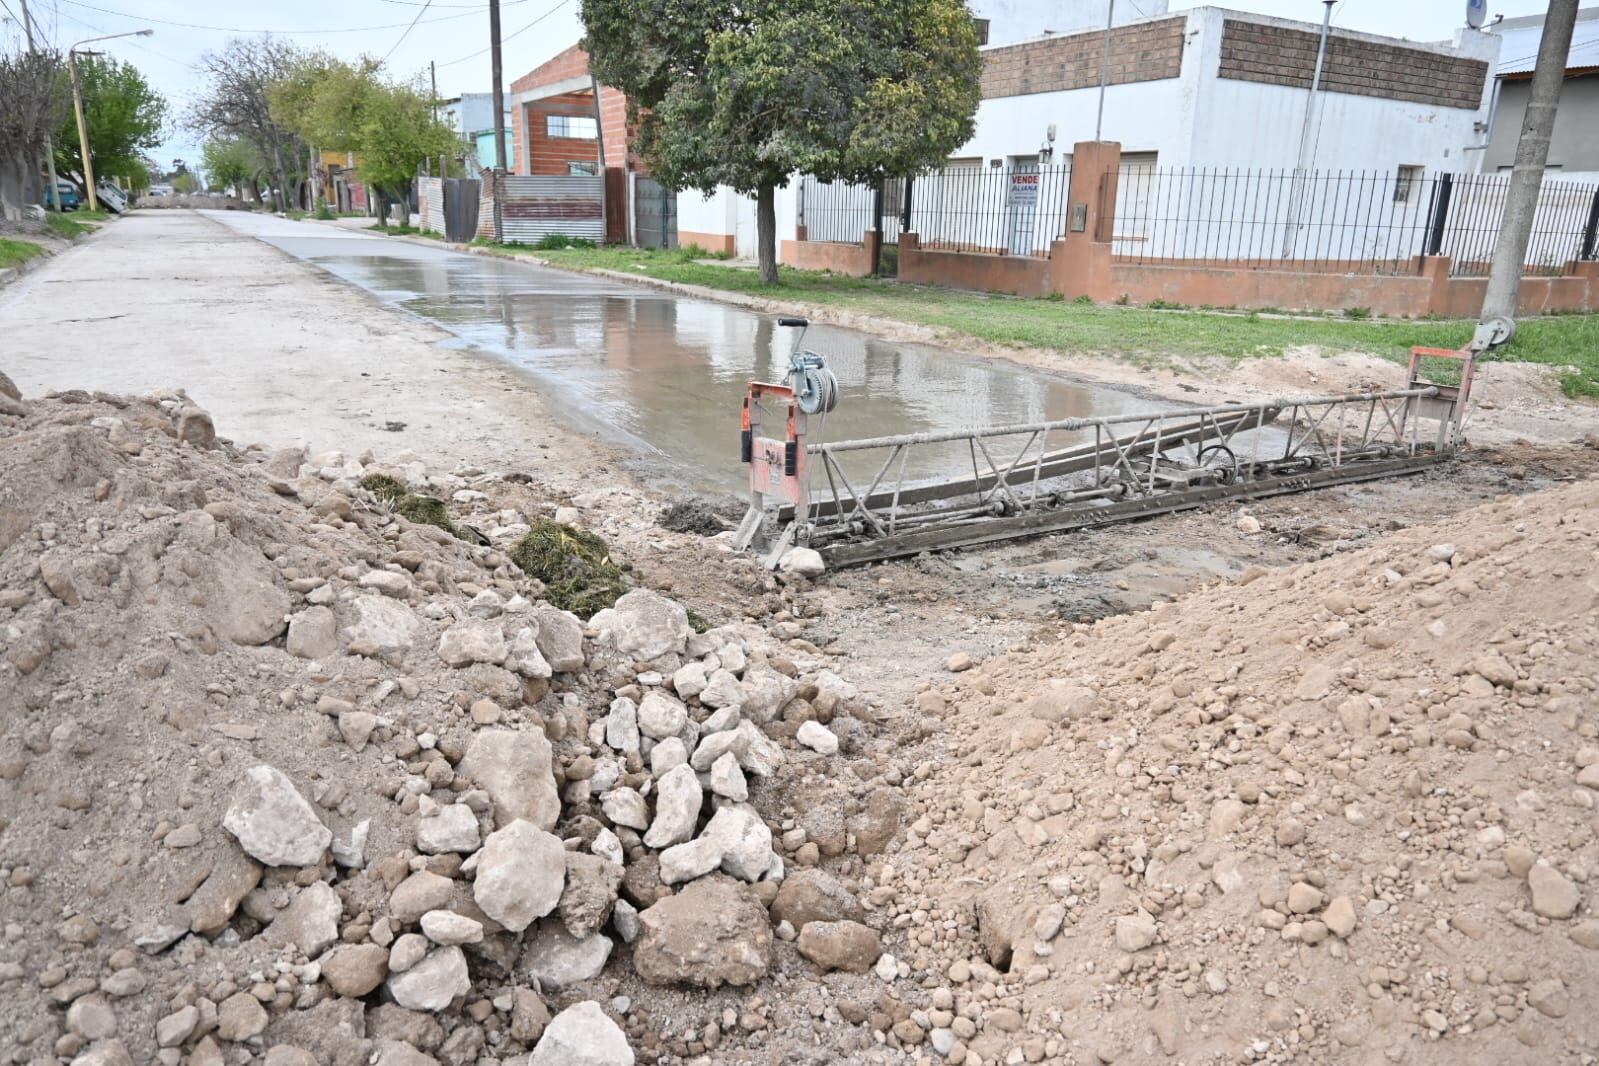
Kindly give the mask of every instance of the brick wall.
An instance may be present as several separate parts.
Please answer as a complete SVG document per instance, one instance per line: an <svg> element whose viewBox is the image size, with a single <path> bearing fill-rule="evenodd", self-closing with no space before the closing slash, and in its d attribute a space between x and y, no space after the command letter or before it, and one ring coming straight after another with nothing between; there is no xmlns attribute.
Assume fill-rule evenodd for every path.
<svg viewBox="0 0 1599 1066"><path fill-rule="evenodd" d="M514 173L542 175L567 174L567 161L593 162L599 158L594 140L550 139L545 135L545 113L595 116L591 92L581 91L549 97L524 105L512 105L512 125L517 152L511 168ZM642 171L637 155L632 151L634 131L627 121L627 99L620 90L602 86L600 116L607 168L625 168L630 165ZM588 75L588 56L575 44L510 84L513 94Z"/></svg>
<svg viewBox="0 0 1599 1066"><path fill-rule="evenodd" d="M525 141L518 140L519 147L525 143L526 148L522 153L527 169L518 171L534 175L564 175L569 173L568 162L598 163L598 145L594 139L552 137L547 134L547 116L560 115L592 119L594 115L591 95L587 93L569 93L542 99L526 105L522 110L525 120L531 127Z"/></svg>
<svg viewBox="0 0 1599 1066"><path fill-rule="evenodd" d="M983 98L1007 97L1098 86L1105 49L1104 30L1056 37L984 51L981 84ZM1109 84L1121 84L1175 78L1180 75L1187 19L1180 17L1112 29Z"/></svg>
<svg viewBox="0 0 1599 1066"><path fill-rule="evenodd" d="M1489 65L1479 60L1441 55L1427 50L1344 37L1334 32L1329 39L1323 69L1322 86L1329 91L1407 101L1442 107L1475 109L1479 106ZM1219 77L1299 88L1311 87L1320 33L1261 23L1227 18L1224 23Z"/></svg>
<svg viewBox="0 0 1599 1066"><path fill-rule="evenodd" d="M578 76L586 76L588 72L588 57L579 45L573 45L510 84L512 94Z"/></svg>

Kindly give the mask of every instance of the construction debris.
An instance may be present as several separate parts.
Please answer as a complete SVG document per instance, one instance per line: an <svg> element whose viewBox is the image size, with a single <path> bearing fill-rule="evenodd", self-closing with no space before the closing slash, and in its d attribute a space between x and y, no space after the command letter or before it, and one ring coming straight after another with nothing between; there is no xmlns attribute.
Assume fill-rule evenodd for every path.
<svg viewBox="0 0 1599 1066"><path fill-rule="evenodd" d="M12 1061L236 1061L450 1063L621 1063L760 1047L762 1008L709 990L758 985L775 971L772 904L793 865L819 861L787 798L791 788L832 779L856 692L834 673L792 661L756 627L693 628L682 605L645 587L619 594L622 573L595 535L535 516L497 514L485 547L457 539L449 515L408 513L403 500L475 499L446 475L429 475L420 462L233 449L182 395L129 398L72 393L17 403L22 415L0 420L0 691L5 692L0 781L6 815L0 866L9 886L0 1037ZM857 973L877 962L879 931L862 926L819 958ZM825 809L841 822L872 777L850 775ZM784 981L819 982L820 972L787 946ZM563 603L615 602L584 619L542 601L557 588ZM678 989L703 989L704 1008L684 1013Z"/></svg>

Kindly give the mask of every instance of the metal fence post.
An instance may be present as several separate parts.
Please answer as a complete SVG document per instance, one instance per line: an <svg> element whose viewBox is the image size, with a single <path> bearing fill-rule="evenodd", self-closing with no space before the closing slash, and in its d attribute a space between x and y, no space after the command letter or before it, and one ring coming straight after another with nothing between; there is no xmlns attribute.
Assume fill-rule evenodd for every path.
<svg viewBox="0 0 1599 1066"><path fill-rule="evenodd" d="M872 220L873 245L871 251L871 265L870 274L875 277L881 272L881 252L883 232L882 223L885 196L884 183L886 179L880 176L875 184L873 197Z"/></svg>
<svg viewBox="0 0 1599 1066"><path fill-rule="evenodd" d="M903 181L903 195L901 233L912 231L912 196L913 178L907 176ZM1599 206L1599 200L1596 200L1596 206Z"/></svg>
<svg viewBox="0 0 1599 1066"><path fill-rule="evenodd" d="M1596 250L1596 238L1599 238L1599 189L1596 189L1591 202L1583 234L1580 259L1585 261L1594 259Z"/></svg>
<svg viewBox="0 0 1599 1066"><path fill-rule="evenodd" d="M1438 177L1428 221L1428 237L1425 255L1436 256L1441 253L1447 222L1452 194L1453 174L1445 173Z"/></svg>

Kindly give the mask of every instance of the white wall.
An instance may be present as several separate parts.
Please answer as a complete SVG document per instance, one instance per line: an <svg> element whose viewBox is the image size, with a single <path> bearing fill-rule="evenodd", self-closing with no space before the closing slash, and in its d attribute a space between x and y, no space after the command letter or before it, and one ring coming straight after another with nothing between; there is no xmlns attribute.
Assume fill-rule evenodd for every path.
<svg viewBox="0 0 1599 1066"><path fill-rule="evenodd" d="M1106 87L1102 137L1121 143L1128 152L1158 151L1161 166L1295 167L1300 133L1309 91L1217 77L1225 11L1214 7L1188 11L1188 37L1180 78ZM1415 163L1431 169L1475 169L1466 147L1480 142L1473 123L1486 118L1487 88L1476 111L1337 93L1318 95L1319 122L1313 128L1313 169L1386 168ZM1070 152L1073 142L1094 139L1100 89L1092 88L983 100L978 109L976 134L953 155L993 159L1038 151L1050 123L1057 127L1056 157ZM1498 39L1469 31L1458 38L1458 50L1493 63Z"/></svg>
<svg viewBox="0 0 1599 1066"><path fill-rule="evenodd" d="M743 196L724 186L708 196L696 190L685 190L677 193L678 233L686 232L719 235L735 236L735 254L741 258L756 258L758 251L755 225L755 202L753 197ZM794 239L796 234L796 210L795 185L791 182L788 187L777 189L775 203L778 242Z"/></svg>
<svg viewBox="0 0 1599 1066"><path fill-rule="evenodd" d="M1472 170L1477 164L1466 148L1481 142L1475 124L1486 119L1492 79L1487 78L1476 109L1455 108L1334 92L1318 93L1312 122L1310 170L1389 170L1402 164L1423 166L1430 172ZM1189 56L1203 52L1187 166L1296 167L1302 130L1309 90L1217 77L1225 11L1209 7L1191 12ZM1488 34L1460 30L1451 46L1410 45L1483 59L1492 71L1500 42ZM1261 20L1286 24L1286 20Z"/></svg>

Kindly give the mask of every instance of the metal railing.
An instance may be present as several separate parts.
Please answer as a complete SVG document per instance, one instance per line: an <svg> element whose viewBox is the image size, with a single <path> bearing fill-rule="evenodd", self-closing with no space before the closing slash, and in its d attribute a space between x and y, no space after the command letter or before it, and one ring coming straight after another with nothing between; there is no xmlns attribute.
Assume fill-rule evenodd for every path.
<svg viewBox="0 0 1599 1066"><path fill-rule="evenodd" d="M1427 253L1450 255L1452 276L1484 276L1488 273L1508 192L1510 175L1442 175L1437 177L1434 214L1441 222L1441 235ZM1541 187L1525 259L1525 271L1530 274L1548 276L1562 275L1572 261L1594 259L1594 225L1599 216L1599 186L1547 179Z"/></svg>
<svg viewBox="0 0 1599 1066"><path fill-rule="evenodd" d="M968 166L947 168L910 179L887 179L883 185L883 243L896 244L903 226L905 197L911 198L910 229L918 235L922 249L1045 257L1064 231L1071 167L1066 165L1002 167ZM827 183L808 176L801 179L797 203L798 221L810 241L862 242L863 234L873 228L876 188L869 184Z"/></svg>
<svg viewBox="0 0 1599 1066"><path fill-rule="evenodd" d="M1422 383L1407 389L1044 422L973 431L947 431L808 445L811 487L804 510L789 511L798 541L820 549L832 561L844 564L1054 530L1091 526L1233 498L1249 498L1411 471L1452 452L1455 444L1457 406L1439 387ZM906 479L916 449L959 445L969 460L968 473L932 484Z"/></svg>
<svg viewBox="0 0 1599 1066"><path fill-rule="evenodd" d="M1071 167L1067 164L1000 167L974 166L948 168L915 178L912 183L911 230L917 234L922 249L1045 257L1064 232Z"/></svg>
<svg viewBox="0 0 1599 1066"><path fill-rule="evenodd" d="M807 174L800 181L797 199L797 222L805 228L805 240L862 243L866 232L872 230L878 191L874 185L843 182L823 182ZM902 222L904 179L884 180L881 225L884 244L897 244Z"/></svg>
<svg viewBox="0 0 1599 1066"><path fill-rule="evenodd" d="M1314 171L1126 166L1118 174L1113 210L1112 253L1121 262L1157 265L1231 265L1342 273L1406 274L1415 272L1421 255L1449 255L1453 275L1486 274L1509 183L1509 175L1426 174L1407 171ZM1530 274L1562 274L1572 260L1593 257L1592 227L1599 214L1599 186L1551 181L1544 183L1525 264Z"/></svg>

